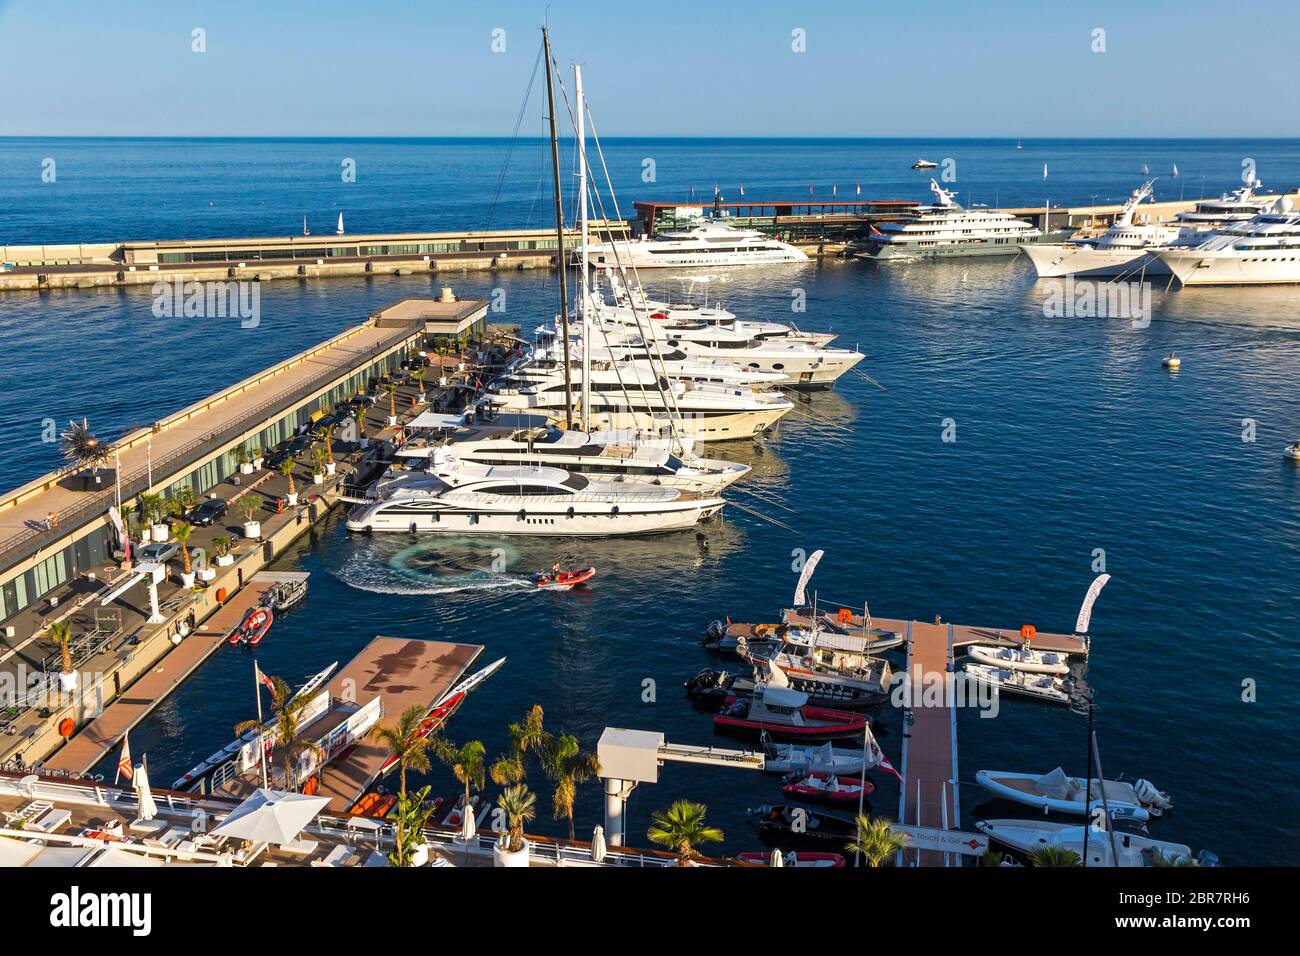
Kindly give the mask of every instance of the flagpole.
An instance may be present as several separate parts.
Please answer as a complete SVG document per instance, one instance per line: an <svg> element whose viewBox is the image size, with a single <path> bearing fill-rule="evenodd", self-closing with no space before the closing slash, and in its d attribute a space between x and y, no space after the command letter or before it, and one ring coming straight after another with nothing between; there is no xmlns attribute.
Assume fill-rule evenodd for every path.
<svg viewBox="0 0 1300 956"><path fill-rule="evenodd" d="M860 776L860 787L858 813L859 818L864 814L865 789L868 747L871 735L869 723L869 717L864 717L862 764ZM855 850L854 861L854 867L860 866L860 851ZM829 772L834 773L833 769Z"/></svg>
<svg viewBox="0 0 1300 956"><path fill-rule="evenodd" d="M257 742L263 787L269 789L265 756L265 750L262 739L263 735L262 725L263 719L260 696L261 678L261 672L254 657L255 689L255 694L257 701L257 716L259 728L257 738Z"/></svg>

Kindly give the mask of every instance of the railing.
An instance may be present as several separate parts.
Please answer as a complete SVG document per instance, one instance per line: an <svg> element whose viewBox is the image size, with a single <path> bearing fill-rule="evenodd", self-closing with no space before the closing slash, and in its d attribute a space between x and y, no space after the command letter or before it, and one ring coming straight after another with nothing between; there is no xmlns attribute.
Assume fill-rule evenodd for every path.
<svg viewBox="0 0 1300 956"><path fill-rule="evenodd" d="M323 385L338 378L341 373L374 358L411 334L410 329L399 329L380 343L330 366L306 382L292 389L288 389L265 401L234 422L189 443L167 456L153 461L151 465L120 478L122 500L127 500L149 489L150 469L155 476L165 476L206 457L212 447L226 443L267 418L272 412L281 411L321 389ZM0 541L0 565L8 568L96 517L102 516L116 499L116 489L109 487L97 493L81 505L58 513L54 527L46 529L29 527Z"/></svg>

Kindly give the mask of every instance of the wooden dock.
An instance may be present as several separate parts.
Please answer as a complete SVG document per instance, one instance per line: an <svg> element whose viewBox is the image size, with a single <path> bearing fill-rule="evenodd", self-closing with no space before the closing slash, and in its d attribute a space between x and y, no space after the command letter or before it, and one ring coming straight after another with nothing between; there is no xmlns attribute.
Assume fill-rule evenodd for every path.
<svg viewBox="0 0 1300 956"><path fill-rule="evenodd" d="M179 686L194 670L224 643L231 632L238 627L247 611L259 603L262 596L275 582L255 577L156 665L105 708L101 715L87 725L44 763L48 768L81 774L89 772L102 758L122 741L123 737Z"/></svg>
<svg viewBox="0 0 1300 956"><path fill-rule="evenodd" d="M981 644L1005 647L1018 647L1024 644L1020 626L1004 628L953 624L952 644L956 649L975 644ZM1089 650L1088 637L1036 631L1027 643L1036 650L1086 657ZM847 621L839 620L836 610L818 612L818 620L829 630L850 633L864 628L864 619L860 613L851 613ZM911 621L883 618L872 615L870 625L876 629L906 633ZM812 626L812 616L802 611L787 611L784 616L785 623Z"/></svg>
<svg viewBox="0 0 1300 956"><path fill-rule="evenodd" d="M933 828L958 829L960 824L957 784L956 694L945 694L938 704L928 703L929 697L924 691L923 681L942 674L946 684L953 668L954 626L908 622L906 626L908 646L906 679L912 681L911 707L905 713L902 753L900 800L898 818L900 823ZM923 866L944 866L946 854L935 851L904 851L904 863Z"/></svg>

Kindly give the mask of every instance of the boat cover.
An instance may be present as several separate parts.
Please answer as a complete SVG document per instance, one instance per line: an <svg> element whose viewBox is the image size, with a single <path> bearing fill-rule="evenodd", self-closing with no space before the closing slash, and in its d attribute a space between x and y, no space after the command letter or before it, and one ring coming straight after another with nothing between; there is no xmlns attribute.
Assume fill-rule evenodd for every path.
<svg viewBox="0 0 1300 956"><path fill-rule="evenodd" d="M1061 767L1057 767L1053 771L1039 777L1035 785L1038 792L1047 798L1060 800L1069 799L1073 794L1072 780L1067 776Z"/></svg>

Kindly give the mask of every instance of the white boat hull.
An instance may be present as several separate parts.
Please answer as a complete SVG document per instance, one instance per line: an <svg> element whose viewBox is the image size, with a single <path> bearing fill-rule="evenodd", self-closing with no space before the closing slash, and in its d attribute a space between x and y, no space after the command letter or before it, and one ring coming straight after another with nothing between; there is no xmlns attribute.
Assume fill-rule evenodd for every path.
<svg viewBox="0 0 1300 956"><path fill-rule="evenodd" d="M1169 268L1155 256L1141 248L1101 248L1071 243L1053 243L1049 244L1024 244L1019 247L1030 260L1040 278L1053 278L1069 276L1100 278L1137 278L1142 275L1169 275Z"/></svg>
<svg viewBox="0 0 1300 956"><path fill-rule="evenodd" d="M1190 250L1166 250L1156 253L1183 286L1288 284L1300 283L1300 256L1281 254L1270 256L1268 250L1262 250L1257 255L1245 256L1231 250ZM1293 249L1283 251L1295 253Z"/></svg>
<svg viewBox="0 0 1300 956"><path fill-rule="evenodd" d="M1067 778L1073 785L1072 795L1066 797L1050 796L1037 791L1035 785L1040 779L1040 775L1034 774L979 770L975 780L992 795L1036 808L1042 811L1087 816L1091 815L1097 808L1109 809L1113 817L1144 822L1163 811L1159 808L1149 808L1139 799L1133 785L1120 781L1104 781L1105 801L1095 779L1091 783L1087 800L1084 795L1082 778Z"/></svg>
<svg viewBox="0 0 1300 956"><path fill-rule="evenodd" d="M1026 654L1019 648L1006 648L984 645L970 645L966 650L968 657L980 663L997 668L1007 668L1032 673L1063 675L1070 673L1066 655L1047 652L1030 651Z"/></svg>
<svg viewBox="0 0 1300 956"><path fill-rule="evenodd" d="M1085 866L1143 867L1153 865L1154 852L1158 852L1173 860L1193 858L1189 846L1149 838L1136 834L1120 832L1111 833L1093 827L1087 835L1088 851ZM1073 851L1083 860L1084 826L1036 821L1003 819L976 822L976 828L993 840L1026 854L1047 847Z"/></svg>
<svg viewBox="0 0 1300 956"><path fill-rule="evenodd" d="M612 505L574 505L574 515L564 511L549 511L540 507L505 513L486 510L471 511L466 507L411 513L416 509L387 508L382 504L364 506L353 511L346 522L348 530L356 532L390 532L439 533L455 535L601 537L644 535L688 529L721 510L724 503L719 499L701 499L639 510L628 504L619 505L616 513Z"/></svg>

